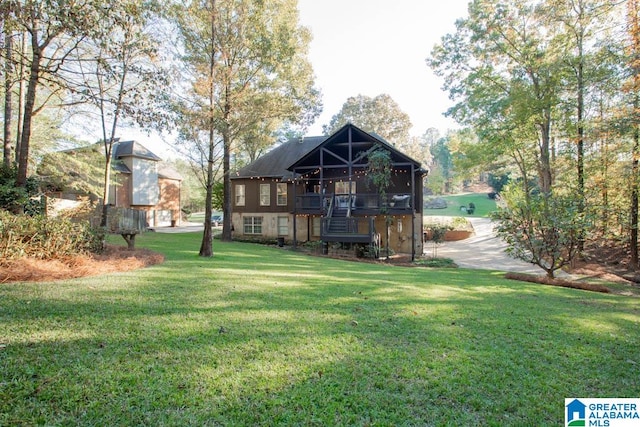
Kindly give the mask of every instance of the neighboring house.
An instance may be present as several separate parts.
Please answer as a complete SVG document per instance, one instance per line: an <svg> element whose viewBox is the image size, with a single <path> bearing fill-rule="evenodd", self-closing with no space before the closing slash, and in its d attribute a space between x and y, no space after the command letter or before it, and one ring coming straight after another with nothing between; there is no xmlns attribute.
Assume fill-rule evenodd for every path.
<svg viewBox="0 0 640 427"><path fill-rule="evenodd" d="M294 244L309 241L335 242L368 245L375 248L386 247L388 234L389 247L396 252L422 254L422 200L423 178L426 173L419 163L399 151L378 135L366 132L349 123L330 136L308 137L291 140L275 148L249 165L239 170L232 180L232 223L236 234L264 238L284 239ZM377 147L387 150L390 154L392 163L391 184L383 201L368 175L368 154ZM387 215L391 220L387 233L385 229Z"/></svg>
<svg viewBox="0 0 640 427"><path fill-rule="evenodd" d="M141 144L135 141L118 141L113 144L112 155L112 183L109 194L109 205L120 208L131 208L146 211L148 227L179 225L181 220L180 209L182 176L172 168L161 163L162 159ZM94 176L100 173L100 167L95 167L97 160L101 161L103 174L104 163L103 144L99 143L88 147L63 151L57 155L64 154L79 157L79 153L83 153L83 161L90 163L86 160L90 158L94 164L93 172L85 174L76 174L75 181L79 179L93 180L95 185L102 178ZM87 193L76 189L82 185L69 185L63 179L55 195L61 198L72 198ZM56 157L57 162L64 161Z"/></svg>

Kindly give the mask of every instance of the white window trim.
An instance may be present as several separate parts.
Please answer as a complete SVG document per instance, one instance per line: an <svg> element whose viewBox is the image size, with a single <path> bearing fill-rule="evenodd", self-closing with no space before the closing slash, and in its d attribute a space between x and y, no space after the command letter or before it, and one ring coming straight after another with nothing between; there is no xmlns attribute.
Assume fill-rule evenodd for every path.
<svg viewBox="0 0 640 427"><path fill-rule="evenodd" d="M277 183L276 187L277 191L277 206L287 206L288 202L288 187L286 183ZM280 188L284 188L284 192L282 194L278 191ZM284 203L281 202L281 197L284 197Z"/></svg>
<svg viewBox="0 0 640 427"><path fill-rule="evenodd" d="M235 189L235 205L238 206L245 206L246 200L246 191L245 184L236 184Z"/></svg>
<svg viewBox="0 0 640 427"><path fill-rule="evenodd" d="M262 206L270 206L270 201L271 185L269 184L260 184L259 189L259 205ZM267 189L266 193L263 193L263 189ZM266 197L266 200L263 200L263 196Z"/></svg>
<svg viewBox="0 0 640 427"><path fill-rule="evenodd" d="M263 235L263 216L244 216L243 219L243 234L248 235ZM259 225L256 223L256 219L260 220L259 222L260 232L256 232L256 227ZM247 233L247 227L250 227L250 231ZM247 224L247 220L250 220L250 224Z"/></svg>
<svg viewBox="0 0 640 427"><path fill-rule="evenodd" d="M278 216L277 219L277 228L278 236L288 236L289 232L289 217L287 216ZM281 226L280 222L282 220L286 221L285 222L285 226ZM281 232L281 228L286 228L286 232L282 233Z"/></svg>

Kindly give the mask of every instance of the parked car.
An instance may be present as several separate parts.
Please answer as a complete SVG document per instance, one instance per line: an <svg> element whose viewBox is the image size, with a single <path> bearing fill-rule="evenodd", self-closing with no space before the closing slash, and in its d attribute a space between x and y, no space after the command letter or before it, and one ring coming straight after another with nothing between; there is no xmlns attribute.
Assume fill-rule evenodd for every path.
<svg viewBox="0 0 640 427"><path fill-rule="evenodd" d="M215 214L217 215L212 215L211 219L212 223L212 226L216 227L221 226L223 221L223 217L224 216L220 215Z"/></svg>

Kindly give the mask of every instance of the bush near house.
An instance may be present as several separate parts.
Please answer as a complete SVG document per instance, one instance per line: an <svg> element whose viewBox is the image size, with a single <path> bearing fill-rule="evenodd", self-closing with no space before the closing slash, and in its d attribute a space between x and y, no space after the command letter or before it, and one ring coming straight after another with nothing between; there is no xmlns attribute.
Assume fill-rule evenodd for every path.
<svg viewBox="0 0 640 427"><path fill-rule="evenodd" d="M91 227L87 221L74 222L67 218L48 218L42 215L33 216L23 215L14 215L4 211L0 211L0 262L25 257L40 259L61 259L68 256L93 252L100 252L103 246L104 234L99 230Z"/></svg>

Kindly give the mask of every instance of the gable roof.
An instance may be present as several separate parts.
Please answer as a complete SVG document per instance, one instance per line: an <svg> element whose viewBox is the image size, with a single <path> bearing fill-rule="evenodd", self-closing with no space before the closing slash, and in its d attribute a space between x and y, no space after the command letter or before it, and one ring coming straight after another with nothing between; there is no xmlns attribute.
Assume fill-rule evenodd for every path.
<svg viewBox="0 0 640 427"><path fill-rule="evenodd" d="M293 175L288 169L291 165L321 144L327 137L325 136L313 136L315 137L294 138L274 148L248 165L238 170L236 174L233 178L247 178L256 177L279 178L291 178Z"/></svg>
<svg viewBox="0 0 640 427"><path fill-rule="evenodd" d="M347 159L348 145L362 154L363 160L372 146L377 144L382 146L390 152L393 163L413 163L419 169L420 163L401 152L379 135L373 132L366 132L351 123L345 125L330 136L317 136L292 139L281 145L274 148L248 165L240 169L232 178L266 178L289 179L294 178L294 169L320 165L320 152L322 147L330 147L336 152L345 151L342 157Z"/></svg>
<svg viewBox="0 0 640 427"><path fill-rule="evenodd" d="M172 180L183 181L182 175L175 169L171 166L163 162L158 166L158 176L162 178L170 179Z"/></svg>
<svg viewBox="0 0 640 427"><path fill-rule="evenodd" d="M420 168L420 162L416 161L400 151L382 137L374 132L367 132L350 123L348 123L327 138L320 144L311 151L290 165L288 169L293 170L297 168L314 167L320 163L320 154L321 148L327 148L334 154L335 158L334 160L339 162L338 157L345 160L361 158L364 164L366 158L370 151L375 145L379 145L390 152L392 163L403 163L414 164L417 170Z"/></svg>
<svg viewBox="0 0 640 427"><path fill-rule="evenodd" d="M162 159L142 145L136 141L131 140L129 141L119 141L115 143L114 158L119 159L125 157L134 157L156 161L161 161Z"/></svg>

